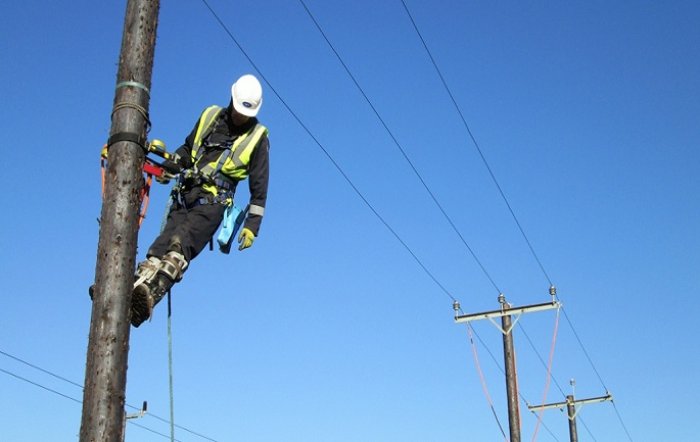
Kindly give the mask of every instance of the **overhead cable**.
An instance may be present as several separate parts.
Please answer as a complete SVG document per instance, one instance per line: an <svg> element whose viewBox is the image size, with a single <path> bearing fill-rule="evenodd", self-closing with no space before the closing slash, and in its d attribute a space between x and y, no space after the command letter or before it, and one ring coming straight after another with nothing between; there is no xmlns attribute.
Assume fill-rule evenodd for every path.
<svg viewBox="0 0 700 442"><path fill-rule="evenodd" d="M81 389L82 390L84 386L57 374L4 351L0 349L0 354L23 364ZM81 403L83 402L73 398L30 381L8 372L6 373L32 384L77 402ZM198 437L214 442L218 442L218 441L209 437L194 431L186 427L175 424L175 427ZM150 412L146 415L169 425L172 422ZM125 407L135 410L139 410L142 408L131 405L127 403Z"/></svg>
<svg viewBox="0 0 700 442"><path fill-rule="evenodd" d="M322 151L337 170L369 209L400 243L429 277L453 302L457 299L445 288L422 262L408 245L380 214L361 192L342 168L319 140L315 137L311 131L285 101L258 67L218 15L209 4L206 0L201 0L212 14L215 19L260 76L267 84L270 89L282 104Z"/></svg>
<svg viewBox="0 0 700 442"><path fill-rule="evenodd" d="M70 400L79 404L84 403L80 400L72 397L45 386L4 369L0 368L0 372L1 372L32 385L45 390L62 397ZM131 424L168 439L171 437L144 426L130 421L127 421Z"/></svg>
<svg viewBox="0 0 700 442"><path fill-rule="evenodd" d="M413 17L404 0L401 0L406 12L430 59L442 83L459 115L464 126L476 149L507 207L530 250L550 286L554 285L521 225L504 192L484 155L482 150L468 125L464 116L440 70L434 58L417 26Z"/></svg>
<svg viewBox="0 0 700 442"><path fill-rule="evenodd" d="M341 64L376 116L417 177L439 210L455 232L492 285L498 294L502 292L493 279L455 224L436 197L409 157L404 149L390 129L349 68L333 45L320 25L303 0L299 1L316 27Z"/></svg>
<svg viewBox="0 0 700 442"><path fill-rule="evenodd" d="M513 209L486 158L480 146L468 125L464 116L440 69L404 0L401 0L403 6L437 73L459 116L467 132L486 168L508 209L527 245L530 251L550 286L554 286L553 282L541 261ZM568 316L564 309L564 314L588 360L602 384L605 386L601 376L593 363ZM631 437L621 417L618 412L618 418L631 441Z"/></svg>

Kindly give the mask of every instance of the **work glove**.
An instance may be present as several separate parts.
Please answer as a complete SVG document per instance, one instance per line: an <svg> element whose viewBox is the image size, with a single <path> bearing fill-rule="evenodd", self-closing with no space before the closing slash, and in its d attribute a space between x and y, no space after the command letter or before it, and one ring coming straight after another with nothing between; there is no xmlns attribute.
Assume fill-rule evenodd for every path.
<svg viewBox="0 0 700 442"><path fill-rule="evenodd" d="M163 168L169 173L173 175L180 173L183 169L187 169L192 167L192 162L190 156L180 156L179 154L175 154L169 159L165 159L162 163Z"/></svg>
<svg viewBox="0 0 700 442"><path fill-rule="evenodd" d="M166 160L162 162L162 166L164 170L168 173L172 175L175 175L181 172L182 168L182 166L176 162L170 160Z"/></svg>
<svg viewBox="0 0 700 442"><path fill-rule="evenodd" d="M237 249L242 250L251 247L255 239L255 236L251 230L247 228L243 228L238 238L239 248Z"/></svg>

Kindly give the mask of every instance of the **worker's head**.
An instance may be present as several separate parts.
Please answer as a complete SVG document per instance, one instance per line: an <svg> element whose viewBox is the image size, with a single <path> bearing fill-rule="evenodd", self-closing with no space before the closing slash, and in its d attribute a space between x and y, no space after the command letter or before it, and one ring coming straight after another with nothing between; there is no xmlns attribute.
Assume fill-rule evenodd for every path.
<svg viewBox="0 0 700 442"><path fill-rule="evenodd" d="M238 114L248 117L255 117L257 114L262 104L262 88L260 83L255 76L248 74L239 78L231 87L231 93L233 108Z"/></svg>

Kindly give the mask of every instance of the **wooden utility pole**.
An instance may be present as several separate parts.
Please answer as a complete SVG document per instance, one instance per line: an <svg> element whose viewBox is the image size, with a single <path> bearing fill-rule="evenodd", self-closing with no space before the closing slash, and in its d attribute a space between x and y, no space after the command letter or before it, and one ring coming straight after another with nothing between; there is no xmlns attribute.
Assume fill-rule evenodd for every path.
<svg viewBox="0 0 700 442"><path fill-rule="evenodd" d="M574 402L574 395L566 395L567 411L569 423L570 442L578 442L578 439L576 423L576 408Z"/></svg>
<svg viewBox="0 0 700 442"><path fill-rule="evenodd" d="M455 316L455 322L461 323L484 319L487 319L499 328L503 334L503 341L506 382L509 422L510 442L521 442L517 378L515 362L515 354L512 333L512 329L522 313L527 313L552 309L560 307L560 303L554 299L555 293L553 286L550 290L553 302L514 308L507 303L504 294L499 294L498 300L501 306L499 310L485 312L481 313ZM493 318L501 317L500 327ZM459 311L459 304L455 302L455 312ZM515 322L511 321L513 315L517 315Z"/></svg>
<svg viewBox="0 0 700 442"><path fill-rule="evenodd" d="M518 395L517 379L514 344L512 330L513 325L511 316L505 313L501 318L503 332L503 343L506 381L506 388L509 420L510 442L520 442L520 427L521 429ZM506 303L504 294L500 294L498 300L504 310L511 306Z"/></svg>
<svg viewBox="0 0 700 442"><path fill-rule="evenodd" d="M123 438L123 423L125 419L125 391L130 329L129 314L134 273L140 200L139 195L143 185L142 169L144 160L144 149L149 121L148 117L149 97L159 5L159 0L128 0L126 9L109 141L109 159L101 217L91 321L87 357L80 437L80 442L121 442Z"/></svg>
<svg viewBox="0 0 700 442"><path fill-rule="evenodd" d="M582 406L586 404L597 403L611 400L613 399L612 395L608 393L605 396L578 400L574 400L574 395L566 395L566 402L561 402L535 406L528 406L529 410L533 412L554 408L563 409L565 406L567 409L567 414L569 422L569 426L570 442L578 442L577 428L576 423L576 417ZM577 409L577 405L581 406Z"/></svg>

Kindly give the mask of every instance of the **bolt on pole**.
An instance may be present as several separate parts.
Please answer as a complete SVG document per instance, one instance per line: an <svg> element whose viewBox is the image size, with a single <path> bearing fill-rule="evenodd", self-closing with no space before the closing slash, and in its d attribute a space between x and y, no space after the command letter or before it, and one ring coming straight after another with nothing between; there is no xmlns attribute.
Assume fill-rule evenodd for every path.
<svg viewBox="0 0 700 442"><path fill-rule="evenodd" d="M140 199L139 195L143 185L142 169L144 160L143 148L149 123L148 118L149 97L159 5L159 0L127 0L110 134L109 159L101 217L85 378L80 436L80 442L121 442L123 437L125 395L130 326L129 314L135 264Z"/></svg>

